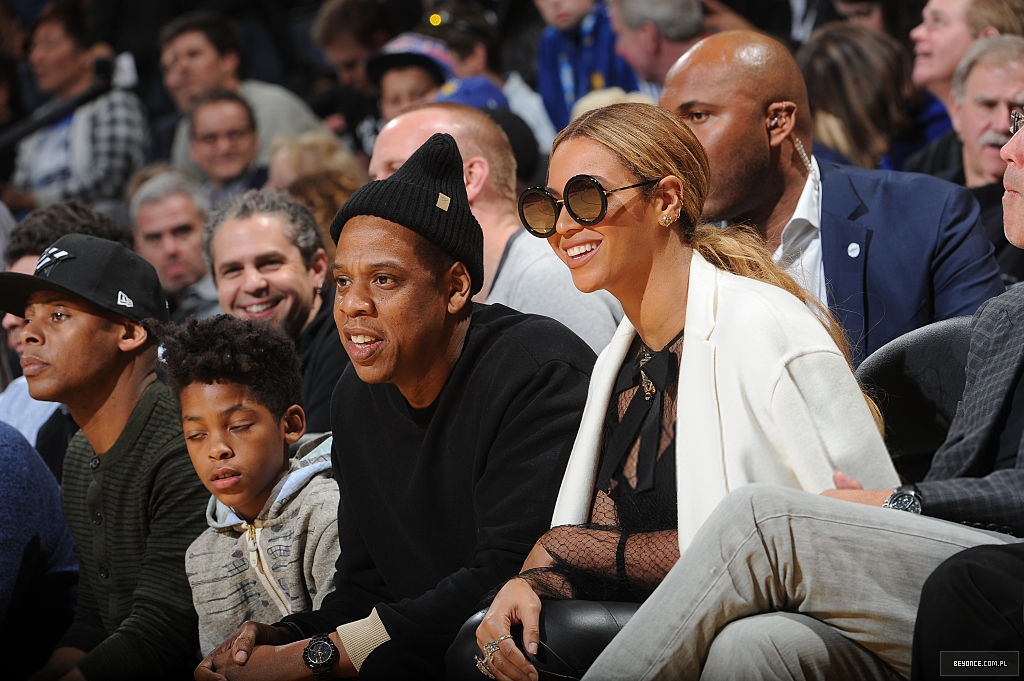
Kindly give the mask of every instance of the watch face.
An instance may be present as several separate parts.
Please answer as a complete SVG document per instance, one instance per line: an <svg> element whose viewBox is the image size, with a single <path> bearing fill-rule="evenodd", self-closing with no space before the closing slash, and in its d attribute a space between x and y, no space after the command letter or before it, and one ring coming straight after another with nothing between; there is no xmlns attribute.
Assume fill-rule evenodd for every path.
<svg viewBox="0 0 1024 681"><path fill-rule="evenodd" d="M307 649L307 656L311 664L316 665L322 665L329 662L331 659L333 651L332 647L329 643L322 641L315 641L310 644Z"/></svg>
<svg viewBox="0 0 1024 681"><path fill-rule="evenodd" d="M316 674L319 680L321 674L326 678L332 678L330 671L337 656L336 648L327 636L316 636L310 640L303 652L303 662Z"/></svg>
<svg viewBox="0 0 1024 681"><path fill-rule="evenodd" d="M894 496L889 503L890 508L897 510L908 511L914 513L920 513L921 509L921 505L920 501L916 495L907 493L901 493Z"/></svg>

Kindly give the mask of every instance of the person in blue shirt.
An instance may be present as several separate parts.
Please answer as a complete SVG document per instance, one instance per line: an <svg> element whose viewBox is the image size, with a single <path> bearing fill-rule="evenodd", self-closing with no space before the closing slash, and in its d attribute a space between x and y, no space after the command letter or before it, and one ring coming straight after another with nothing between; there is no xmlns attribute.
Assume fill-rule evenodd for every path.
<svg viewBox="0 0 1024 681"><path fill-rule="evenodd" d="M559 130L569 122L569 113L573 104L581 97L591 91L617 86L628 92L637 90L639 84L635 72L615 51L615 35L612 29L605 4L594 0L533 0L547 26L542 35L538 50L536 82L538 90L553 124Z"/></svg>

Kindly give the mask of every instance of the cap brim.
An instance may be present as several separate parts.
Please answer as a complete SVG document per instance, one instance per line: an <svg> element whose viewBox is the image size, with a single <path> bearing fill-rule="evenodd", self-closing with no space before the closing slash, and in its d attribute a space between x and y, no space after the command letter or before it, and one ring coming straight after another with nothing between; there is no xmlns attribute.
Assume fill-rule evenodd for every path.
<svg viewBox="0 0 1024 681"><path fill-rule="evenodd" d="M76 299L84 301L98 309L140 324L144 324L144 319L126 314L124 310L111 306L103 305L67 287L33 275L7 272L0 274L0 311L7 312L23 318L28 301L32 294L41 291L53 291L71 296Z"/></svg>
<svg viewBox="0 0 1024 681"><path fill-rule="evenodd" d="M23 318L29 296L38 291L55 291L72 295L83 300L82 296L67 288L42 278L27 274L8 272L0 274L0 310Z"/></svg>

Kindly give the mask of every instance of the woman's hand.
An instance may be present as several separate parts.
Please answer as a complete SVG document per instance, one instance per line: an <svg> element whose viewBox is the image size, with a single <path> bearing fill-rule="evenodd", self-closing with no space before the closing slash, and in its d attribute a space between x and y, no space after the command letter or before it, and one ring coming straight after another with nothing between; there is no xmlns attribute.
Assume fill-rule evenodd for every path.
<svg viewBox="0 0 1024 681"><path fill-rule="evenodd" d="M488 643L498 641L499 649L489 656L489 668L496 678L502 681L538 681L538 672L517 647L511 637L511 627L520 622L523 626L523 644L532 655L537 652L539 640L539 619L542 603L527 580L517 577L506 583L494 599L476 632L477 644L483 652Z"/></svg>

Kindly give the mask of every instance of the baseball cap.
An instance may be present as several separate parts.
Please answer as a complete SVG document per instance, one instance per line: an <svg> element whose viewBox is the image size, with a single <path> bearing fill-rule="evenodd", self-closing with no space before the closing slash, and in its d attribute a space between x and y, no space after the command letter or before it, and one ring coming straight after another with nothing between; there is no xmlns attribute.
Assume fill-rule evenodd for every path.
<svg viewBox="0 0 1024 681"><path fill-rule="evenodd" d="M438 84L442 84L452 76L454 62L443 41L424 35L410 32L401 34L383 46L379 52L370 57L366 64L367 72L375 84L379 85L385 72L392 69L413 66L419 66L432 74Z"/></svg>
<svg viewBox="0 0 1024 681"><path fill-rule="evenodd" d="M0 274L0 308L18 316L23 316L29 296L38 291L54 291L72 294L106 310L140 323L147 319L155 319L165 323L169 317L168 305L155 270L144 258L122 245L102 238L77 233L63 236L51 245L40 257L32 275L8 272Z"/></svg>
<svg viewBox="0 0 1024 681"><path fill-rule="evenodd" d="M435 100L461 103L479 109L509 108L509 103L503 91L490 78L481 75L458 79L452 78L442 85Z"/></svg>

